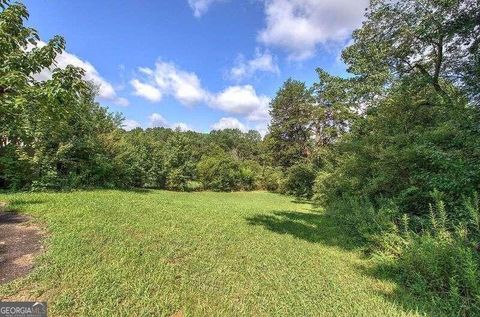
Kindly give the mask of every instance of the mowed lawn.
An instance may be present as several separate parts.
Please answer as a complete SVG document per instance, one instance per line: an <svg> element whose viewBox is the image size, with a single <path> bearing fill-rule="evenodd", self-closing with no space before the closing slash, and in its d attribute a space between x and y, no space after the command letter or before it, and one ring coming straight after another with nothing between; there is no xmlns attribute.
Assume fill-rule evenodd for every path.
<svg viewBox="0 0 480 317"><path fill-rule="evenodd" d="M0 200L11 202L11 207L32 216L47 229L46 250L36 262L36 268L29 276L0 287L0 299L48 300L50 316L410 316L415 314L393 300L396 287L392 282L375 278L369 272L370 263L345 233L338 229L329 217L313 210L309 204L295 202L291 198L263 192L243 193L180 193L160 191L119 191L98 190L67 193L44 193L0 194Z"/></svg>

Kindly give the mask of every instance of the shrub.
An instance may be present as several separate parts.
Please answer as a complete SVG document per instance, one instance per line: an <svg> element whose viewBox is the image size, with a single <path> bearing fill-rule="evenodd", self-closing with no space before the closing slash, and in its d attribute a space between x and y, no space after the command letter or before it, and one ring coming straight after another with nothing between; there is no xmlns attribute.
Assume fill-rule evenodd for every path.
<svg viewBox="0 0 480 317"><path fill-rule="evenodd" d="M440 309L452 316L480 316L480 258L477 252L466 243L461 237L454 235L440 235L422 234L420 235L411 235L402 254L398 258L395 266L399 274L400 281L417 296L426 297L437 305L441 305Z"/></svg>
<svg viewBox="0 0 480 317"><path fill-rule="evenodd" d="M332 174L326 171L320 171L317 175L315 179L313 190L314 197L313 195L313 197L316 202L322 204L327 204L329 195L328 193L329 185L328 187L329 181L329 180L332 176Z"/></svg>
<svg viewBox="0 0 480 317"><path fill-rule="evenodd" d="M417 234L412 232L407 237L407 243L403 252L398 258L396 267L400 275L401 282L418 296L425 296L439 306L441 310L451 315L466 316L478 316L480 312L480 258L478 250L478 232L480 228L477 221L480 213L478 206L478 195L474 195L472 199L464 199L465 212L463 218L453 219L449 218L447 211L439 193L435 191L433 195L435 204L430 206L429 213L429 219L430 225L428 229Z"/></svg>
<svg viewBox="0 0 480 317"><path fill-rule="evenodd" d="M55 190L62 188L62 182L57 173L54 169L46 169L42 171L42 175L32 182L31 189L32 191Z"/></svg>
<svg viewBox="0 0 480 317"><path fill-rule="evenodd" d="M181 191L185 191L187 190L188 182L190 181L190 177L184 173L184 171L180 168L178 168L173 170L168 174L167 179L167 188L171 190Z"/></svg>
<svg viewBox="0 0 480 317"><path fill-rule="evenodd" d="M243 161L245 162L241 162L240 167L240 183L241 189L246 190L253 190L258 188L257 183L257 178L260 172L261 167L260 166L257 162L253 161Z"/></svg>
<svg viewBox="0 0 480 317"><path fill-rule="evenodd" d="M348 231L353 233L365 241L375 242L376 245L384 235L397 232L395 222L399 217L399 213L397 207L390 201L384 201L380 207L375 207L371 202L366 199L359 199L348 196L344 196L331 203L327 208L327 212L338 220L341 225L345 226Z"/></svg>
<svg viewBox="0 0 480 317"><path fill-rule="evenodd" d="M187 182L184 187L184 191L188 192L192 192L199 191L203 190L203 184L197 181L187 181Z"/></svg>
<svg viewBox="0 0 480 317"><path fill-rule="evenodd" d="M297 163L288 169L284 185L284 191L288 194L293 195L297 197L310 199L313 195L313 186L315 181L316 173L311 164L305 163Z"/></svg>
<svg viewBox="0 0 480 317"><path fill-rule="evenodd" d="M223 155L209 156L204 156L198 164L197 168L199 179L206 189L217 191L231 191L240 189L242 186L242 176L248 177L245 170L245 175L242 175L241 165L231 156L224 154Z"/></svg>
<svg viewBox="0 0 480 317"><path fill-rule="evenodd" d="M454 213L448 211L439 192L435 191L431 195L433 202L428 211L421 213L430 215L413 221L407 214L401 215L400 210L391 200L384 200L373 204L367 199L358 199L351 196L345 196L330 203L326 209L329 214L335 217L346 230L353 233L367 243L367 250L374 252L379 261L379 268L394 275L399 282L415 295L433 303L439 312L454 316L480 316L480 310L480 221L479 198L477 194L463 200L463 207Z"/></svg>
<svg viewBox="0 0 480 317"><path fill-rule="evenodd" d="M279 191L282 184L283 178L284 180L284 175L281 170L271 167L263 167L263 168L259 175L257 179L257 188L270 191L275 192Z"/></svg>

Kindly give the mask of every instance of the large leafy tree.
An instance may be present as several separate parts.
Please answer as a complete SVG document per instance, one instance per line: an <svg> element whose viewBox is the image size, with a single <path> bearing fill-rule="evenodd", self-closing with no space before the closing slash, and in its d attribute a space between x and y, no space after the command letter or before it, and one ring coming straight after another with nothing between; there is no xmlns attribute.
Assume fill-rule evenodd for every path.
<svg viewBox="0 0 480 317"><path fill-rule="evenodd" d="M469 94L472 99L479 98L478 81L479 69L480 21L480 1L474 0L372 0L366 14L366 20L361 28L353 33L354 44L347 48L343 53L343 57L349 67L349 71L355 75L359 76L371 85L387 88L394 80L413 74L419 75L433 87L437 93L448 99L448 94L445 89L444 80L455 83Z"/></svg>
<svg viewBox="0 0 480 317"><path fill-rule="evenodd" d="M33 78L34 74L39 72L44 68L51 67L57 54L63 50L65 45L63 38L55 37L41 48L37 47L39 37L36 30L23 26L24 20L28 18L28 12L24 4L16 3L10 5L8 1L1 0L0 5L2 10L0 14L0 114L0 134L3 144L13 142L21 142L23 138L28 137L29 132L28 125L29 118L26 110L30 110L36 107L36 98L42 85Z"/></svg>
<svg viewBox="0 0 480 317"><path fill-rule="evenodd" d="M383 197L395 199L406 212L424 212L431 191L435 189L444 192L447 201L453 204L463 195L479 189L479 146L478 111L475 106L478 96L475 79L478 74L479 17L479 2L472 0L404 0L398 1L372 0L362 27L354 32L352 45L343 51L343 57L353 76L348 79L336 78L321 72L321 85L317 87L322 100L330 104L343 105L358 112L357 119L348 121L348 133L343 137L333 153L333 175L323 187L333 191L331 197L335 199L342 192L356 197L365 196L373 200Z"/></svg>
<svg viewBox="0 0 480 317"><path fill-rule="evenodd" d="M274 163L282 167L287 168L308 157L311 153L311 122L314 99L311 90L302 82L290 79L284 83L271 103L271 111L270 109L271 121L267 140L272 158Z"/></svg>
<svg viewBox="0 0 480 317"><path fill-rule="evenodd" d="M223 130L217 130L211 131L208 137L209 141L214 145L220 146L224 151L232 154L233 156L243 160L250 160L258 158L260 151L261 136L259 132L251 130L246 133L244 133L237 129L227 129Z"/></svg>
<svg viewBox="0 0 480 317"><path fill-rule="evenodd" d="M312 129L316 147L321 148L334 144L343 134L347 132L352 122L355 118L358 107L358 100L355 98L356 94L352 93L352 86L353 80L346 80L342 78L330 75L321 69L316 69L319 76L319 82L313 85L315 101L315 105L312 109Z"/></svg>
<svg viewBox="0 0 480 317"><path fill-rule="evenodd" d="M336 165L326 190L332 190L331 195L333 200L345 194L355 197L366 197L372 201L382 198L394 199L404 212L420 214L427 212L432 192L437 189L443 193L445 201L453 204L459 201L462 195L469 195L480 187L480 132L477 125L480 115L478 109L469 106L466 99L452 87L445 87L452 99L448 103L421 79L406 78L391 89L387 97L377 105L368 109L366 116L356 122L351 131L336 147L335 152Z"/></svg>
<svg viewBox="0 0 480 317"><path fill-rule="evenodd" d="M119 118L111 115L103 108L95 102L96 88L84 80L84 70L70 66L65 69L55 69L55 58L64 48L65 44L63 38L56 36L45 45L40 45L40 38L35 30L24 26L24 22L28 17L28 13L24 5L17 3L10 4L6 1L1 1L0 26L0 186L14 188L28 187L32 185L55 187L68 185L95 184L100 181L98 167L107 162L103 155L100 139L103 135L116 129L119 123ZM34 76L46 67L52 71L52 78L45 81L37 81Z"/></svg>

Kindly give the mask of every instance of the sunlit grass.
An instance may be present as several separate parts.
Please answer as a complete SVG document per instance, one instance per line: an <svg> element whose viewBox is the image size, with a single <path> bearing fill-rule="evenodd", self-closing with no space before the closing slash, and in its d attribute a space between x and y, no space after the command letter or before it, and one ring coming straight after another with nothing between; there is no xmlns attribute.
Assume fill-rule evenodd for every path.
<svg viewBox="0 0 480 317"><path fill-rule="evenodd" d="M310 205L296 202L287 197L262 192L246 193L179 193L159 191L132 192L120 191L87 191L67 193L50 193L0 194L0 199L11 202L12 207L24 213L32 215L48 229L49 235L46 242L46 253L38 260L36 270L28 277L0 287L0 299L41 299L49 302L50 316L170 316L176 313L188 316L394 316L415 315L390 299L396 287L393 283L377 279L366 273L370 264L346 234L342 234L327 216L312 211Z"/></svg>

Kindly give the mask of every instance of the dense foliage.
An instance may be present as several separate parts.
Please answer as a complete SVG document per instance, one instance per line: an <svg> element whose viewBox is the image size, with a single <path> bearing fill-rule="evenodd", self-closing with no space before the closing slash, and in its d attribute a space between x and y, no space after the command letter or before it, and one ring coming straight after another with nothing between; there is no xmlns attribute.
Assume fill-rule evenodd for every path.
<svg viewBox="0 0 480 317"><path fill-rule="evenodd" d="M39 38L36 31L23 25L24 19L28 17L28 12L23 5L16 3L5 7L0 14L0 173L0 187L16 189L44 187L60 188L88 183L95 185L102 181L105 172L101 163L107 160L101 144L105 135L113 131L120 123L118 117L109 114L95 102L95 88L82 79L84 71L70 66L65 69L53 69L51 80L41 81L35 80L34 75L43 69L52 67L56 56L64 49L64 39L55 37L45 45L39 45Z"/></svg>
<svg viewBox="0 0 480 317"><path fill-rule="evenodd" d="M349 78L338 78L318 68L319 80L311 89L293 80L287 81L273 101L271 133L267 138L271 155L286 169L284 188L287 193L309 197L307 187L313 186L314 198L351 231L368 243L370 251L388 260L390 272L417 295L433 302L444 312L450 315L474 316L480 313L479 279L480 265L480 238L478 234L478 199L475 192L480 191L480 111L478 82L480 54L480 2L473 0L403 0L399 1L371 0L363 26L354 32L352 44L344 50L342 57L350 73ZM306 166L310 166L316 176L313 183Z"/></svg>
<svg viewBox="0 0 480 317"><path fill-rule="evenodd" d="M109 113L95 101L96 87L84 80L84 70L70 66L65 69L55 68L55 58L65 47L65 39L56 36L44 46L35 30L24 26L24 20L29 17L26 7L22 4L3 1L0 18L0 187L15 190L32 189L36 190L87 187L151 187L185 191L190 190L207 189L228 191L233 190L261 188L275 189L279 187L265 163L261 149L261 135L255 131L244 133L237 130L214 131L209 134L175 131L159 128L145 130L138 129L128 132L121 129L121 116ZM51 69L51 79L43 81L37 80L36 74L45 69Z"/></svg>
<svg viewBox="0 0 480 317"><path fill-rule="evenodd" d="M348 120L348 127L324 152L324 159L315 183L315 197L350 230L369 243L369 251L379 255L387 264L385 268L417 296L432 302L443 312L449 315L474 316L480 314L479 280L480 276L480 250L478 197L476 193L480 190L480 111L478 101L479 52L480 36L480 3L476 1L415 1L411 0L393 1L371 1L363 26L353 34L353 44L344 50L343 57L352 75L349 79L332 77L319 69L322 80L320 94L356 114Z"/></svg>

